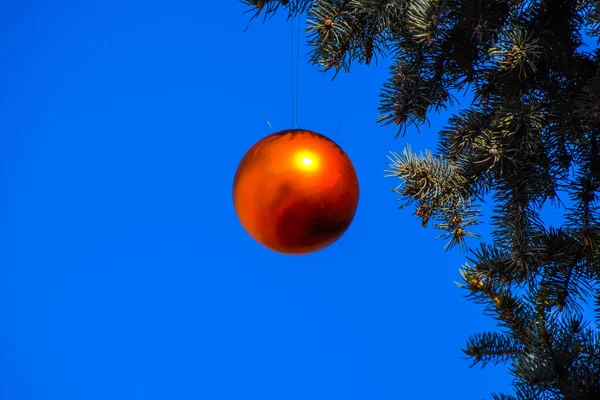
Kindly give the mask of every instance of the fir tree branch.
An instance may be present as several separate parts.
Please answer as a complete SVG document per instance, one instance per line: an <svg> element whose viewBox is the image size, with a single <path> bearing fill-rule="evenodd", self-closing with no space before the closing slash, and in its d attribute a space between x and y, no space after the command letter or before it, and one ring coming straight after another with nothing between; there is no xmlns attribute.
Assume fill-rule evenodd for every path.
<svg viewBox="0 0 600 400"><path fill-rule="evenodd" d="M301 14L310 6L313 0L239 0L250 8L246 11L254 13L250 19L249 23L261 14L264 14L264 21L273 16L281 8L287 9L288 13L288 19L296 15Z"/></svg>
<svg viewBox="0 0 600 400"><path fill-rule="evenodd" d="M475 208L466 188L466 180L460 166L450 166L446 161L435 157L429 151L423 155L415 155L408 146L402 154L393 152L390 157L392 170L387 171L390 175L397 177L403 182L393 190L404 197L406 201L402 207L406 207L416 201L419 206L414 214L421 218L424 227L432 217L438 221L436 228L447 232L440 237L448 239L447 248L457 245L464 246L465 237L477 238L478 236L466 229L477 224L480 211Z"/></svg>
<svg viewBox="0 0 600 400"><path fill-rule="evenodd" d="M494 332L488 332L471 336L468 341L466 347L463 351L469 358L473 358L473 362L472 366L479 364L484 367L491 362L495 364L504 363L512 360L523 353L523 346L514 340L516 339L506 335Z"/></svg>
<svg viewBox="0 0 600 400"><path fill-rule="evenodd" d="M492 393L492 396L493 400L520 400L515 397L509 395Z"/></svg>
<svg viewBox="0 0 600 400"><path fill-rule="evenodd" d="M397 128L397 137L413 125L418 129L427 123L431 111L439 111L454 103L453 91L472 90L473 102L468 108L452 116L441 132L437 153L414 154L408 147L401 153L391 153L389 174L402 182L393 191L401 196L403 207L411 205L425 227L433 220L450 247L458 244L464 248L472 226L479 223L480 213L475 202L493 201L492 242L471 250L469 263L460 270L470 300L484 305L484 312L497 320L501 332L472 336L464 352L480 364L509 362L514 381L514 394L493 394L494 399L527 399L600 400L600 227L599 222L600 150L600 49L581 51L582 30L600 39L600 3L596 0L288 0L242 0L258 15L271 16L280 8L289 16L307 12L311 62L324 71L348 71L353 63L369 64L387 56L392 62L388 78L382 87L377 122ZM549 203L561 208L565 220L559 228L549 227L540 211ZM594 292L596 329L589 328L583 317L582 306ZM566 205L562 202L563 193L569 196Z"/></svg>

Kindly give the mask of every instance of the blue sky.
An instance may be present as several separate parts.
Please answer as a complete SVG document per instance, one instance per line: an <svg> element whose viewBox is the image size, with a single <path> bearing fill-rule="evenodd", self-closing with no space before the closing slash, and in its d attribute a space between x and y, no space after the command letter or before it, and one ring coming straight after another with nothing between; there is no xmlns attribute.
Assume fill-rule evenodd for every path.
<svg viewBox="0 0 600 400"><path fill-rule="evenodd" d="M431 129L410 132L404 139L394 140L394 130L376 125L378 93L387 75L387 66L355 67L349 75L340 74L335 81L306 63L306 48L302 48L300 63L299 126L333 136L353 160L362 187L356 220L340 241L324 251L301 257L282 256L260 247L241 229L231 201L231 185L238 161L253 143L271 132L263 112L276 130L291 128L290 27L281 16L263 25L259 19L244 33L249 16L237 1L114 1L23 0L3 3L0 24L0 153L1 157L0 290L0 399L12 400L178 399L343 400L434 399L477 399L510 387L505 368L470 369L460 350L470 333L493 329L493 322L454 285L466 253L444 251L435 231L422 229L410 210L397 210L396 196L389 191L398 182L383 178L388 150L400 151L408 141L415 150L435 147L436 133L448 115L433 118Z"/></svg>

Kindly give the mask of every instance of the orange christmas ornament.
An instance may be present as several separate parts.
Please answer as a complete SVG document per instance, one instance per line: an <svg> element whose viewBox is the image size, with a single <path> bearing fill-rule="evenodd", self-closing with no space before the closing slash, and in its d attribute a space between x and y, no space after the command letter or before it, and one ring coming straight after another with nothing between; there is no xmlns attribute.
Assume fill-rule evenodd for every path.
<svg viewBox="0 0 600 400"><path fill-rule="evenodd" d="M236 172L233 185L233 200L235 209L242 226L258 242L269 249L286 254L305 254L320 250L334 243L349 227L355 215L359 197L359 185L355 170L348 156L335 142L320 134L307 130L293 129L278 132L263 138L250 148L241 161Z"/></svg>

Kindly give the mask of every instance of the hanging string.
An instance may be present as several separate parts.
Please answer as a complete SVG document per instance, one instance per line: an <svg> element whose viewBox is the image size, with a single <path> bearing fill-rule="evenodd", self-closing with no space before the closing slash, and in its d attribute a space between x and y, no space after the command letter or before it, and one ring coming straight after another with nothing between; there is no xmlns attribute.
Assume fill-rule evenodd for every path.
<svg viewBox="0 0 600 400"><path fill-rule="evenodd" d="M295 98L294 69L294 27L295 17L292 15L291 24L290 50L291 53L290 60L290 67L291 89L291 123L292 127L295 127Z"/></svg>
<svg viewBox="0 0 600 400"><path fill-rule="evenodd" d="M299 111L299 62L300 40L300 17L297 22L296 43L296 58L295 62L296 70L296 99L295 106L296 104L296 122L295 127L299 126L298 125Z"/></svg>
<svg viewBox="0 0 600 400"><path fill-rule="evenodd" d="M300 36L300 18L295 22L296 17L294 15L291 20L291 42L290 46L291 50L291 86L292 100L291 104L292 110L291 114L292 116L292 126L296 129L298 125L299 81L299 56L300 44L299 40ZM294 29L294 25L296 25L296 29Z"/></svg>

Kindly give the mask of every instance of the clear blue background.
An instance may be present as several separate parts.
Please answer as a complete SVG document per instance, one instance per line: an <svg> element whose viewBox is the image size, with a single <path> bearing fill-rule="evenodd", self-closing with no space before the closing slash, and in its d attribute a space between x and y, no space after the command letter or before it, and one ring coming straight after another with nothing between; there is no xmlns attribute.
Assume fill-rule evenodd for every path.
<svg viewBox="0 0 600 400"><path fill-rule="evenodd" d="M353 159L361 184L360 206L353 225L336 245L310 256L289 257L270 252L253 242L238 223L231 201L231 185L237 163L252 144L271 131L263 115L279 130L291 127L290 26L281 15L265 24L257 19L244 34L249 15L238 1L95 1L22 0L2 2L0 16L0 192L0 400L177 399L343 400L432 399L480 399L495 390L510 389L506 368L470 369L460 350L471 333L492 329L495 324L454 285L466 255L459 251L445 252L435 230L422 228L409 209L399 211L391 188L400 182L384 177L388 150L401 150L408 141L416 150L435 147L436 133L449 116L433 117L431 127L394 141L394 130L376 125L378 93L387 75L387 62L341 75L335 80L307 64L306 47L301 50L300 69L299 126L331 135Z"/></svg>

